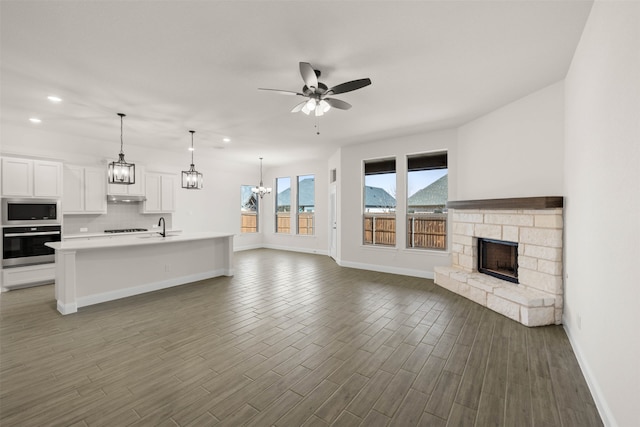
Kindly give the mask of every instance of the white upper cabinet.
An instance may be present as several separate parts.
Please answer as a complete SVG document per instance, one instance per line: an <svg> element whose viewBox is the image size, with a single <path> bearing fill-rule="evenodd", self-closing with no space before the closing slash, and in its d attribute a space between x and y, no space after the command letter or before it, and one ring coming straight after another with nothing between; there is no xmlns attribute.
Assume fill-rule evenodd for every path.
<svg viewBox="0 0 640 427"><path fill-rule="evenodd" d="M62 163L58 162L7 157L2 157L2 196L10 197L14 196L32 198L30 197L47 198L58 198L62 196Z"/></svg>
<svg viewBox="0 0 640 427"><path fill-rule="evenodd" d="M70 165L64 165L64 193L62 201L62 209L64 214L107 214L106 189L107 174L104 168L85 167Z"/></svg>
<svg viewBox="0 0 640 427"><path fill-rule="evenodd" d="M145 192L146 200L143 204L143 213L154 213L173 212L175 209L174 203L177 178L175 175L158 173L147 173L145 177Z"/></svg>
<svg viewBox="0 0 640 427"><path fill-rule="evenodd" d="M109 195L126 195L145 196L145 183L144 185L145 178L144 167L142 166L136 165L135 170L135 184L108 184L108 189L107 191Z"/></svg>

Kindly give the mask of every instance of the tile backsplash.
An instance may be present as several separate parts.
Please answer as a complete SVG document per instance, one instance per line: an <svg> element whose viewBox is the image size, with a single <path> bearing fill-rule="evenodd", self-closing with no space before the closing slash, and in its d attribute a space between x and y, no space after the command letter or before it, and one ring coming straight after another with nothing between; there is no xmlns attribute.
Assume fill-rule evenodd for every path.
<svg viewBox="0 0 640 427"><path fill-rule="evenodd" d="M87 233L99 233L109 229L139 228L152 229L154 225L157 225L160 217L164 217L166 222L166 229L172 229L172 216L170 213L154 214L140 214L140 204L115 204L109 203L107 206L107 214L97 215L64 215L63 224L63 234L73 235L74 234L81 234L80 228L87 228Z"/></svg>

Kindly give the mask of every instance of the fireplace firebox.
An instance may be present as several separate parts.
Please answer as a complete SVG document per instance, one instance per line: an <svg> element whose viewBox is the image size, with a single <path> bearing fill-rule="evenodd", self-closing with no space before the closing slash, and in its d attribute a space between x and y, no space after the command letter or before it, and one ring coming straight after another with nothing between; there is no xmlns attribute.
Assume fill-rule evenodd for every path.
<svg viewBox="0 0 640 427"><path fill-rule="evenodd" d="M478 238L478 271L501 279L515 283L519 283L518 278L518 264L517 253L518 244L514 242Z"/></svg>

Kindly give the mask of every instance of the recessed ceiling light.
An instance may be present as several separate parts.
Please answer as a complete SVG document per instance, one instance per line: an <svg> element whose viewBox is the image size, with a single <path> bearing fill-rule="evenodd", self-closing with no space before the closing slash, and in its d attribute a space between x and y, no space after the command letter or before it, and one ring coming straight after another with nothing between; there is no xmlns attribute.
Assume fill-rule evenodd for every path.
<svg viewBox="0 0 640 427"><path fill-rule="evenodd" d="M47 97L48 100L54 103L59 103L63 100L60 97L52 95L51 95Z"/></svg>
<svg viewBox="0 0 640 427"><path fill-rule="evenodd" d="M32 123L41 123L41 119L33 117L28 120Z"/></svg>
<svg viewBox="0 0 640 427"><path fill-rule="evenodd" d="M229 138L225 138L227 137L223 138L223 142L226 143L232 142L231 141L231 139Z"/></svg>
<svg viewBox="0 0 640 427"><path fill-rule="evenodd" d="M193 147L189 147L188 150L190 151L194 151L194 148Z"/></svg>

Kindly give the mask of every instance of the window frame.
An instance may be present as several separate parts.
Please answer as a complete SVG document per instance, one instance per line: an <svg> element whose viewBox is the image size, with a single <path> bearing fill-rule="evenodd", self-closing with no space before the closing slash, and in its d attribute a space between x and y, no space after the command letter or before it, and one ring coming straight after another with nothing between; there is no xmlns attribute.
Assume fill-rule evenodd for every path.
<svg viewBox="0 0 640 427"><path fill-rule="evenodd" d="M394 174L393 181L394 188L397 188L398 173L397 166L397 156L392 156L363 160L362 165L362 177L363 183L361 192L362 196L362 201L361 205L362 213L362 245L368 247L396 248L398 243L397 234L397 192L390 190L396 193L396 197L383 188L367 185L367 176L377 175ZM381 209L383 212L373 212L367 208L367 203L368 187L381 189L385 194L380 194L381 200L388 196L392 198L394 203L392 207L381 205L372 209ZM384 212L385 208L389 212Z"/></svg>
<svg viewBox="0 0 640 427"><path fill-rule="evenodd" d="M275 189L274 212L274 232L277 234L291 234L291 215L292 199L291 183L292 181L290 175L285 177L276 177L275 182ZM288 180L289 198L288 211L283 211L281 214L279 211L279 195L282 191L286 191L286 188L280 191L280 180ZM287 231L281 231L280 223L286 223L287 215L283 214L288 212L288 227L282 227L282 229Z"/></svg>
<svg viewBox="0 0 640 427"><path fill-rule="evenodd" d="M305 236L315 236L315 209L316 203L315 180L315 174L306 174L304 175L297 175L296 180L296 235ZM306 230L311 230L311 232L303 233L300 232L302 223L301 218L301 214L308 214L308 210L304 212L300 210L300 183L308 179L313 179L313 209L310 216L311 225L309 228L309 216L305 215L305 224L307 224Z"/></svg>
<svg viewBox="0 0 640 427"><path fill-rule="evenodd" d="M405 240L405 248L409 250L447 252L449 234L448 229L448 211L446 207L446 201L448 197L448 177L449 173L448 160L448 150L439 150L405 155L406 164L405 223L406 227ZM420 205L410 205L410 198L439 181L446 176L446 191L444 204L432 205L424 205L424 212L416 211L415 207ZM441 176L435 179L421 189L409 194L411 172L426 171L434 171L441 170L447 171ZM441 188L442 184L436 184L435 191Z"/></svg>
<svg viewBox="0 0 640 427"><path fill-rule="evenodd" d="M251 185L241 185L241 191L240 195L241 201L240 206L241 210L240 233L243 234L251 234L260 232L260 198L257 194L252 192L251 189L255 186ZM244 202L244 188L248 188L250 194L250 198L253 198L255 201L255 208L254 215L250 215L246 215L246 212L252 212L243 210ZM249 217L253 216L256 218L252 220L245 220L245 217ZM245 228L255 228L255 231L246 231ZM251 227L251 222L255 222L255 227ZM244 226L248 222L250 226Z"/></svg>

